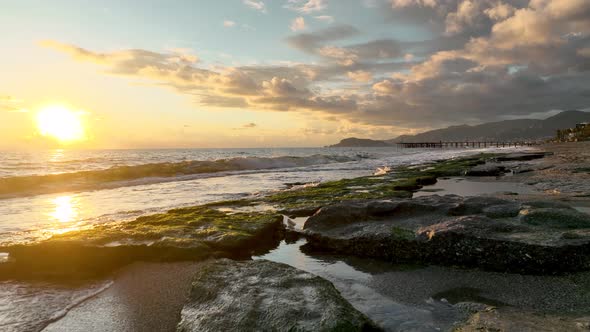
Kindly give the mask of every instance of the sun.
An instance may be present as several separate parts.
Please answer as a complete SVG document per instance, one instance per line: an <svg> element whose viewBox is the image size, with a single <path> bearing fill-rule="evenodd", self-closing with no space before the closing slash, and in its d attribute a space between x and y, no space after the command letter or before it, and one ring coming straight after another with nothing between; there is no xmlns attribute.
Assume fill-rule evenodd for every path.
<svg viewBox="0 0 590 332"><path fill-rule="evenodd" d="M38 130L42 136L46 136L54 138L63 143L78 141L84 139L85 135L84 127L80 117L80 112L75 112L63 106L54 105L56 106L48 106L43 108L38 112L36 117Z"/></svg>

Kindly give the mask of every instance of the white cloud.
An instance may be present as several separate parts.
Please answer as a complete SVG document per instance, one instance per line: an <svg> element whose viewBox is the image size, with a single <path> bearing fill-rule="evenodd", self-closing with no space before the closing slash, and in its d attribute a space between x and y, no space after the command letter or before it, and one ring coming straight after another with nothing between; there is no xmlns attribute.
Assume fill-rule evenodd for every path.
<svg viewBox="0 0 590 332"><path fill-rule="evenodd" d="M495 21L500 21L505 19L508 17L512 16L512 15L516 9L512 6L510 4L499 2L498 2L493 6L484 10L484 12L489 18Z"/></svg>
<svg viewBox="0 0 590 332"><path fill-rule="evenodd" d="M290 26L290 29L295 32L305 30L306 28L305 21L303 17L296 17L292 22Z"/></svg>
<svg viewBox="0 0 590 332"><path fill-rule="evenodd" d="M313 17L316 19L324 22L330 24L334 22L334 20L333 16L325 15L322 15L318 16Z"/></svg>
<svg viewBox="0 0 590 332"><path fill-rule="evenodd" d="M236 24L236 22L231 20L224 20L223 22L223 26L226 27L230 28L235 26Z"/></svg>
<svg viewBox="0 0 590 332"><path fill-rule="evenodd" d="M307 14L324 10L327 6L327 0L289 0L287 5L284 7L301 13Z"/></svg>
<svg viewBox="0 0 590 332"><path fill-rule="evenodd" d="M261 12L266 13L266 7L264 2L260 0L243 0L242 2L247 6L253 9L257 10Z"/></svg>
<svg viewBox="0 0 590 332"><path fill-rule="evenodd" d="M399 8L415 6L420 7L434 7L438 6L436 0L390 0L391 6L394 8Z"/></svg>

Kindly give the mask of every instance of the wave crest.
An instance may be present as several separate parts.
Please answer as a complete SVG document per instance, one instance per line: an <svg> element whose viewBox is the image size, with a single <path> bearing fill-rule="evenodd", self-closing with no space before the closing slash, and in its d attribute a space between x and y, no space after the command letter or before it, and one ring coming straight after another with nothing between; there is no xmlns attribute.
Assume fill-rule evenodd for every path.
<svg viewBox="0 0 590 332"><path fill-rule="evenodd" d="M116 182L135 180L146 178L162 178L162 180L189 175L235 171L260 170L299 167L324 164L347 162L357 160L356 157L324 155L317 154L303 157L291 156L273 157L239 157L228 159L222 159L210 161L191 161L156 163L128 166L117 166L102 170L83 171L48 175L38 175L0 178L0 198L34 195L49 193L95 189L108 184L112 187ZM118 186L131 185L127 183Z"/></svg>

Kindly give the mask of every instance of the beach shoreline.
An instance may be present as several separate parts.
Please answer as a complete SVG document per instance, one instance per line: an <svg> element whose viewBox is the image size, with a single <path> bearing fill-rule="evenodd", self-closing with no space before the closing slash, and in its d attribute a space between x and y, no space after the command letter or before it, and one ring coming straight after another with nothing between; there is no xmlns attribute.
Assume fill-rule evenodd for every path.
<svg viewBox="0 0 590 332"><path fill-rule="evenodd" d="M199 267L200 263L187 261L172 263L138 262L124 267L115 273L113 284L107 289L75 306L61 318L46 327L45 331L78 330L92 331L147 330L173 331L180 320L180 312L190 288L192 276ZM583 180L579 190L570 190L589 174L576 174L575 180L563 175L586 166L589 159L577 150L586 149L585 144L575 146L548 146L547 150L554 154L538 160L521 162L518 167L533 167L530 171L495 177L476 177L479 187L483 183L510 183L514 185L546 188L549 184L556 185L557 191L537 190L519 193L509 192L488 192L476 194L492 197L509 198L516 201L526 201L539 198L583 204L590 204L590 197L584 195L585 186ZM566 312L547 314L540 311L521 310L525 318L518 322L515 321L514 308L494 308L483 314L479 313L477 318L470 316L460 319L466 323L461 326L464 332L480 326L505 325L522 326L546 324L550 325L557 321L569 324L574 328L586 324L587 316L578 314L572 316ZM425 184L415 192L429 194L433 185ZM430 192L434 194L440 193L457 194L452 187L445 192L435 190ZM473 179L469 177L448 177L449 181L464 179L468 182ZM544 176L550 170L553 177ZM353 298L360 295L352 293ZM395 278L385 282L394 282ZM572 158L580 155L584 157ZM569 164L562 161L569 160ZM442 178L441 182L448 181ZM420 304L420 310L424 310Z"/></svg>

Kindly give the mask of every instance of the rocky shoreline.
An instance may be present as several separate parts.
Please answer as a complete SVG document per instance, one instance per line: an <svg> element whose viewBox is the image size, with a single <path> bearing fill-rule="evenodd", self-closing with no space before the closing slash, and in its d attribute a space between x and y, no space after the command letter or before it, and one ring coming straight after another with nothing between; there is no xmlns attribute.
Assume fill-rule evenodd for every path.
<svg viewBox="0 0 590 332"><path fill-rule="evenodd" d="M411 199L370 200L342 203L324 207L308 219L304 226L303 235L309 240L304 249L311 251L328 252L383 259L395 263L415 263L445 265L449 266L458 265L497 271L531 274L556 274L588 270L590 266L590 216L561 203L538 201L522 203L498 198L446 196L434 195Z"/></svg>
<svg viewBox="0 0 590 332"><path fill-rule="evenodd" d="M182 319L177 327L179 331L236 330L239 326L251 330L340 331L368 331L382 328L349 304L328 281L288 266L260 260L248 261L252 256L276 248L280 241L305 238L307 242L302 248L307 254L324 253L377 259L393 263L426 264L457 266L512 273L543 275L567 274L590 270L590 216L571 207L570 202L587 202L590 198L590 172L585 171L590 161L585 145L546 146L546 152L500 154L486 154L398 168L384 175L341 180L290 189L251 199L245 199L174 210L118 225L103 225L90 229L62 234L40 243L2 247L0 252L9 254L7 261L0 264L0 280L61 280L102 278L127 265L137 261L166 262L188 261L199 262L188 299L182 310ZM519 183L530 183L543 190L531 195L515 195L507 192L484 196L431 195L413 198L414 194L436 183L440 178L457 177L474 177L491 183L498 180ZM497 311L488 303L466 303L468 317L452 327L465 331L479 327L510 326L511 311ZM285 217L309 217L301 229L283 222ZM577 316L563 319L583 327L587 319ZM528 320L539 328L540 321L533 312ZM545 188L555 184L555 192Z"/></svg>

